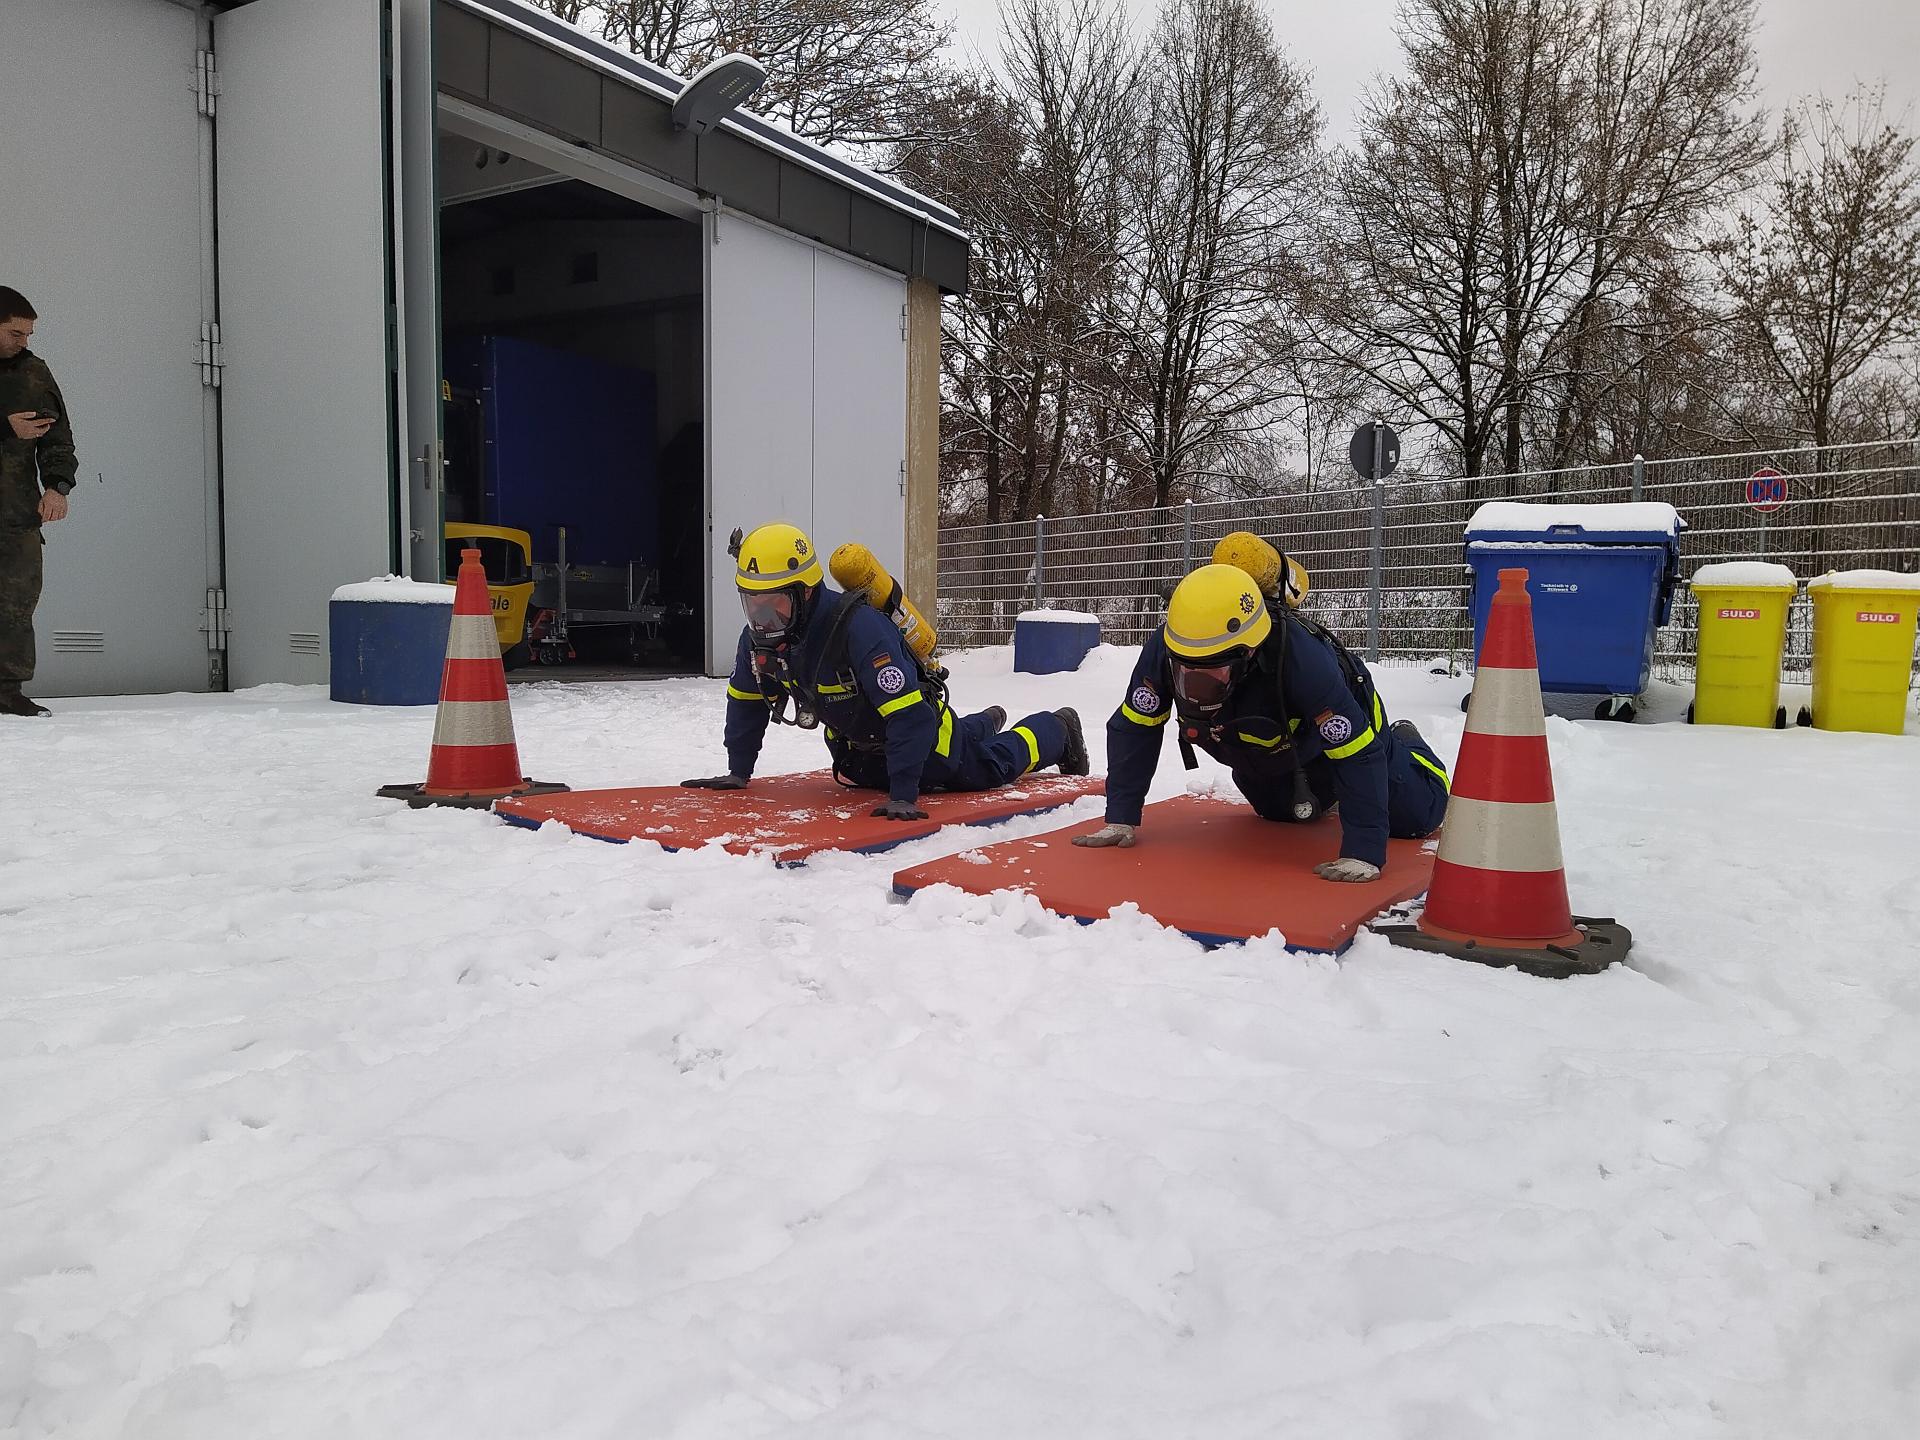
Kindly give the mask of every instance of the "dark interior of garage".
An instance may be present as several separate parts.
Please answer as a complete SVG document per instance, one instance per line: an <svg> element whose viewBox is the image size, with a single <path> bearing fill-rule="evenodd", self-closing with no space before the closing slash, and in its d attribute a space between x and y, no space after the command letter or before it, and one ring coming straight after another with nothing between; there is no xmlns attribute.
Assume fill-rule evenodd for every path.
<svg viewBox="0 0 1920 1440"><path fill-rule="evenodd" d="M523 532L527 540L489 536L481 546L492 580L507 588L529 559L524 634L508 658L557 675L633 667L647 671L698 671L702 662L704 482L701 256L700 226L490 146L443 131L439 157L445 515L450 575L470 525Z"/></svg>

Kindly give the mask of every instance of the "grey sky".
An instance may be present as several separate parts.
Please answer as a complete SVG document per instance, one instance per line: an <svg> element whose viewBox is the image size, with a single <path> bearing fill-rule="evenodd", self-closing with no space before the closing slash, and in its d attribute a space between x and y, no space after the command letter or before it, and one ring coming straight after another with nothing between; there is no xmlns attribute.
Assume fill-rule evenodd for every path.
<svg viewBox="0 0 1920 1440"><path fill-rule="evenodd" d="M1759 0L1758 53L1763 102L1774 112L1803 95L1822 91L1838 97L1858 81L1886 80L1889 111L1910 107L1908 126L1920 125L1920 0ZM1349 133L1354 104L1371 75L1389 65L1397 52L1392 23L1397 0L1265 0L1278 33L1294 57L1314 71L1317 94L1326 114L1329 139L1340 140ZM997 46L997 0L941 0L956 22L961 42L991 53ZM1144 25L1155 8L1154 0L1127 0Z"/></svg>

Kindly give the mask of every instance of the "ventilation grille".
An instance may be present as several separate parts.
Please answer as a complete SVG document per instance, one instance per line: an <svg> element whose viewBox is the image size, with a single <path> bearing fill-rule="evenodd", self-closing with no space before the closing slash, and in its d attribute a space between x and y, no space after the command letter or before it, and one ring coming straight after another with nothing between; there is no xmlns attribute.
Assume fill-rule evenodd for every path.
<svg viewBox="0 0 1920 1440"><path fill-rule="evenodd" d="M57 653L78 654L104 654L105 644L104 632L79 630L55 630L53 634L52 650Z"/></svg>
<svg viewBox="0 0 1920 1440"><path fill-rule="evenodd" d="M312 656L318 657L321 653L322 638L320 634L303 632L289 634L290 651L295 655Z"/></svg>

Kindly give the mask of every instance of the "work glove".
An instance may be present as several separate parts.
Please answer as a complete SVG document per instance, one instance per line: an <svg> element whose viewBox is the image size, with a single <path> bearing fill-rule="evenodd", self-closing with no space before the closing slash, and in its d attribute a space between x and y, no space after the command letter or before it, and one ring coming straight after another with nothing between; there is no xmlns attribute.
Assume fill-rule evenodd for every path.
<svg viewBox="0 0 1920 1440"><path fill-rule="evenodd" d="M1315 873L1322 878L1331 881L1351 883L1365 883L1378 879L1381 870L1372 863L1349 857L1342 858L1322 863L1315 867Z"/></svg>
<svg viewBox="0 0 1920 1440"><path fill-rule="evenodd" d="M896 821L917 821L929 818L927 812L912 802L906 802L890 799L870 810L871 816Z"/></svg>
<svg viewBox="0 0 1920 1440"><path fill-rule="evenodd" d="M1136 834L1135 827L1128 824L1108 823L1098 830L1089 834L1073 837L1072 843L1079 847L1100 848L1115 846L1127 848L1135 844Z"/></svg>
<svg viewBox="0 0 1920 1440"><path fill-rule="evenodd" d="M689 779L681 782L682 788L690 788L721 791L731 791L745 788L748 783L747 777L729 774L715 777Z"/></svg>

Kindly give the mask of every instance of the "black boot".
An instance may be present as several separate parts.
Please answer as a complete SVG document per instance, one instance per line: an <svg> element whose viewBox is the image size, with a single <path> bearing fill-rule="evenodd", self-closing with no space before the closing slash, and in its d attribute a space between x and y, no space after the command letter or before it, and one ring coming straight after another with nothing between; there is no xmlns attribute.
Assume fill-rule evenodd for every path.
<svg viewBox="0 0 1920 1440"><path fill-rule="evenodd" d="M1424 738L1412 721L1403 719L1392 723L1389 729L1403 745L1425 747Z"/></svg>
<svg viewBox="0 0 1920 1440"><path fill-rule="evenodd" d="M1067 730L1066 748L1056 767L1061 775L1085 776L1090 773L1090 758L1078 711L1069 707L1053 712Z"/></svg>
<svg viewBox="0 0 1920 1440"><path fill-rule="evenodd" d="M990 721L990 729L989 734L997 734L1005 728L1007 718L1007 714L1004 708L997 706L991 706L979 713Z"/></svg>
<svg viewBox="0 0 1920 1440"><path fill-rule="evenodd" d="M0 714L27 717L49 716L50 711L22 694L18 688L0 690Z"/></svg>

